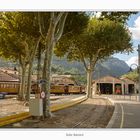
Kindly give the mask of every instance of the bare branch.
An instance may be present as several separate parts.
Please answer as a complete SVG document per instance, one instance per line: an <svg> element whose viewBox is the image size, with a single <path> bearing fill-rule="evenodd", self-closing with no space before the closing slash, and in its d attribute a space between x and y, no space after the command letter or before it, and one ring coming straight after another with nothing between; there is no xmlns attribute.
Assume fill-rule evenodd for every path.
<svg viewBox="0 0 140 140"><path fill-rule="evenodd" d="M42 21L41 16L39 11L38 13L38 21L39 27L39 31L42 37L42 38L46 38L45 37L42 32L42 22L41 24Z"/></svg>
<svg viewBox="0 0 140 140"><path fill-rule="evenodd" d="M84 58L84 56L82 52L79 47L78 45L77 47L81 56L81 59L83 63L86 70L88 70L88 68L86 62Z"/></svg>
<svg viewBox="0 0 140 140"><path fill-rule="evenodd" d="M94 57L94 60L93 58L91 62L93 67L94 67L97 62L99 58L99 53L104 50L105 50L105 48L102 48L98 49L97 53Z"/></svg>
<svg viewBox="0 0 140 140"><path fill-rule="evenodd" d="M61 38L63 31L65 23L68 13L64 13L62 17L61 15L61 19L60 19L57 32L55 36L55 40L57 43L60 38Z"/></svg>
<svg viewBox="0 0 140 140"><path fill-rule="evenodd" d="M98 48L97 54L98 54L102 51L106 49L104 48L100 48L99 50Z"/></svg>
<svg viewBox="0 0 140 140"><path fill-rule="evenodd" d="M83 56L82 59L81 59L83 63L86 70L88 69L87 66L86 62ZM82 53L81 52L81 54L82 54Z"/></svg>
<svg viewBox="0 0 140 140"><path fill-rule="evenodd" d="M54 17L54 21L56 25L57 25L64 13L65 12L60 12L55 18L55 14ZM54 12L53 13L54 15Z"/></svg>
<svg viewBox="0 0 140 140"><path fill-rule="evenodd" d="M39 46L39 45L41 38L42 37L39 37L35 46L34 48L33 46L33 50L31 54L30 61L32 61L34 57Z"/></svg>

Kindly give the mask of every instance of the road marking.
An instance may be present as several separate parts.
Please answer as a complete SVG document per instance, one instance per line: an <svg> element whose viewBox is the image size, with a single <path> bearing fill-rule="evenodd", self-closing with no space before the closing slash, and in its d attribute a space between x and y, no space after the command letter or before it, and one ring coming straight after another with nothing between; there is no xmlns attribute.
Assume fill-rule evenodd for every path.
<svg viewBox="0 0 140 140"><path fill-rule="evenodd" d="M121 121L120 128L123 128L124 120L124 109L122 104L120 104L120 105L122 112Z"/></svg>

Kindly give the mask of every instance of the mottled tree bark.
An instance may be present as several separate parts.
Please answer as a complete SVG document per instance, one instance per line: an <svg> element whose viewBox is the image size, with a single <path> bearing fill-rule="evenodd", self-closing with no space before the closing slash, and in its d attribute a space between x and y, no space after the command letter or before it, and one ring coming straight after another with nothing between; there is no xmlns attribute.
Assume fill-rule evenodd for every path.
<svg viewBox="0 0 140 140"><path fill-rule="evenodd" d="M38 50L40 39L41 39L40 36L37 40L37 42L35 46L32 46L33 48L31 53L29 57L28 55L29 63L28 76L27 84L26 97L26 101L29 101L30 97L31 89L31 82L32 78L31 80L32 76L31 78L32 73L32 69L34 58L36 54L37 48Z"/></svg>
<svg viewBox="0 0 140 140"><path fill-rule="evenodd" d="M45 55L43 69L43 73L42 78L47 82L44 84L42 84L41 91L44 91L46 96L45 97L43 100L43 114L44 118L47 117L51 117L50 102L50 89L51 81L50 83L51 70L51 66L53 54L53 48L54 48L56 43L60 38L62 35L66 18L67 17L67 13L63 13L63 12L58 13L52 12L51 14L50 23L48 31L45 42L46 42L45 51Z"/></svg>
<svg viewBox="0 0 140 140"><path fill-rule="evenodd" d="M25 82L26 84L25 80L26 72L26 68L27 68L25 64L22 64L21 67L21 78L20 89L18 99L21 100L25 100L25 95L24 97L25 93L24 95L25 91Z"/></svg>
<svg viewBox="0 0 140 140"><path fill-rule="evenodd" d="M91 68L90 67L87 71L87 94L89 98L92 98L92 75L93 73Z"/></svg>
<svg viewBox="0 0 140 140"><path fill-rule="evenodd" d="M30 98L31 88L31 82L32 68L33 62L31 62L30 64L29 62L28 74L27 87L26 95L25 98L27 102L28 102Z"/></svg>
<svg viewBox="0 0 140 140"><path fill-rule="evenodd" d="M37 62L38 60L37 65L37 80L38 82L41 78L41 47L40 45L38 49Z"/></svg>

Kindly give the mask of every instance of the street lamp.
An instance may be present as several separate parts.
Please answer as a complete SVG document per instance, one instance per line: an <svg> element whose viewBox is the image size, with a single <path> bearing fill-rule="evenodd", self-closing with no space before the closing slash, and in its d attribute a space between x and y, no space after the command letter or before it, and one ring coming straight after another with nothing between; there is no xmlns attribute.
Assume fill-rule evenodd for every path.
<svg viewBox="0 0 140 140"><path fill-rule="evenodd" d="M138 46L138 51L137 49L138 53L138 65L136 64L131 64L130 69L130 71L133 71L133 69L137 68L138 78L138 92L137 101L140 101L140 43ZM132 68L133 65L133 67L136 66L135 68Z"/></svg>
<svg viewBox="0 0 140 140"><path fill-rule="evenodd" d="M136 73L137 72L138 74L138 65L134 63L130 65L130 70L127 72L133 72L133 70L137 69Z"/></svg>
<svg viewBox="0 0 140 140"><path fill-rule="evenodd" d="M139 93L138 97L138 101L140 101L140 43L138 46L138 51L137 49L138 53L138 95Z"/></svg>
<svg viewBox="0 0 140 140"><path fill-rule="evenodd" d="M129 72L133 72L133 70L135 70L137 75L138 73L139 75L138 69L138 65L134 63L130 65L130 68ZM135 82L135 86L134 90L135 88L135 93L137 93L137 87ZM137 94L136 97L137 99Z"/></svg>

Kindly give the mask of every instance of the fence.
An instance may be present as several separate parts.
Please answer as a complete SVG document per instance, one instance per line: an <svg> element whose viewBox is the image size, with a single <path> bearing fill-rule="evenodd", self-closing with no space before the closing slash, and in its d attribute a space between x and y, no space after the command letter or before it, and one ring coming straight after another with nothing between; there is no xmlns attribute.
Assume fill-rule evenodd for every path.
<svg viewBox="0 0 140 140"><path fill-rule="evenodd" d="M102 95L103 97L107 97L118 100L124 100L137 101L139 100L139 95L137 94L133 94L129 95Z"/></svg>

